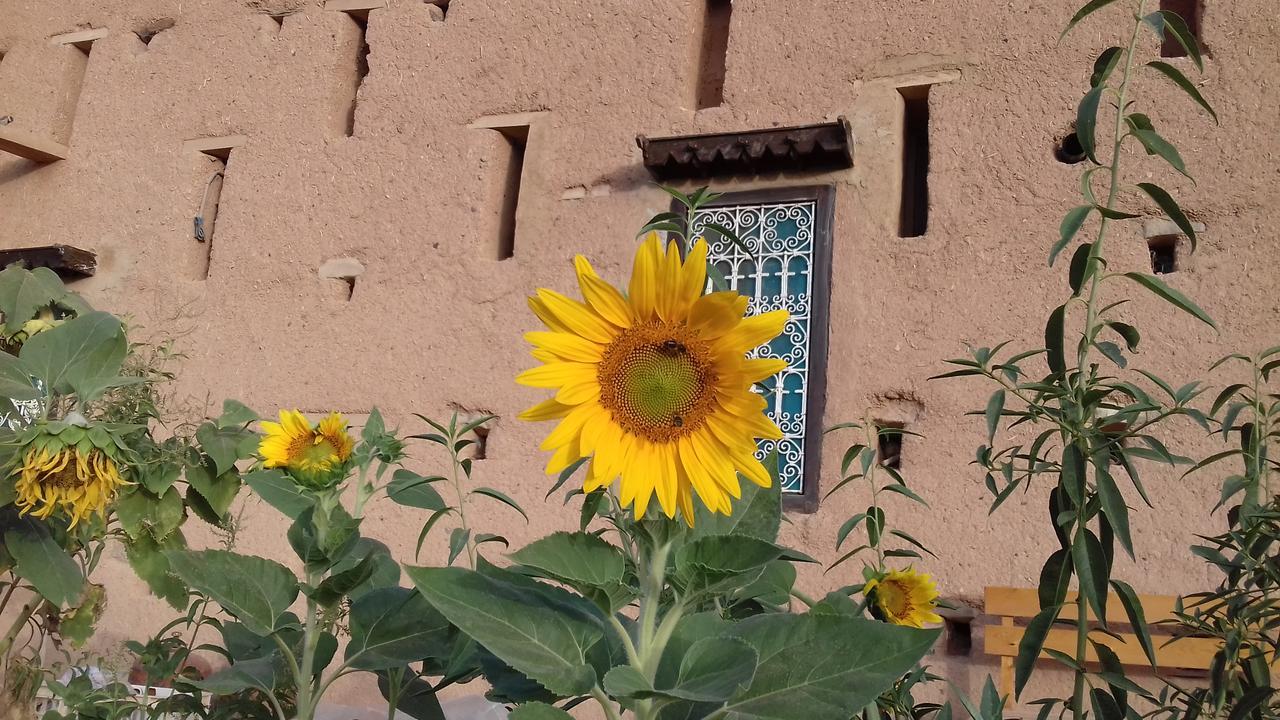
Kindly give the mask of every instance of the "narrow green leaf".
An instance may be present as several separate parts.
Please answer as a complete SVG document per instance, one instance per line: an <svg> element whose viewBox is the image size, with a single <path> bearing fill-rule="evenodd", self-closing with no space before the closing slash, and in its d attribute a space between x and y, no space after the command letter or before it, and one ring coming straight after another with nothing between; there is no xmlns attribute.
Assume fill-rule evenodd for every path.
<svg viewBox="0 0 1280 720"><path fill-rule="evenodd" d="M1160 186L1150 183L1138 183L1137 186L1152 199L1189 240L1192 245L1193 253L1197 246L1198 240L1194 226L1171 195Z"/></svg>
<svg viewBox="0 0 1280 720"><path fill-rule="evenodd" d="M493 488L485 487L473 489L472 493L486 496L499 501L518 511L528 522L529 517L525 511L520 507L518 503L506 494Z"/></svg>
<svg viewBox="0 0 1280 720"><path fill-rule="evenodd" d="M1156 667L1156 661L1154 647L1147 625L1143 608L1141 602L1131 586L1121 580L1112 580L1110 583L1125 610L1131 625L1153 669Z"/></svg>
<svg viewBox="0 0 1280 720"><path fill-rule="evenodd" d="M1156 132L1152 130L1133 128L1130 133L1138 139L1148 152L1157 155L1166 161L1175 169L1186 177L1191 178L1185 166L1185 162L1176 148Z"/></svg>
<svg viewBox="0 0 1280 720"><path fill-rule="evenodd" d="M1077 109L1076 132L1082 148L1090 160L1096 164L1100 164L1096 154L1096 129L1097 115L1101 99L1105 88L1100 86L1090 90L1081 101ZM1115 0L1094 0L1106 3Z"/></svg>
<svg viewBox="0 0 1280 720"><path fill-rule="evenodd" d="M1106 325L1119 334L1125 342L1130 352L1137 352L1140 341L1140 334L1136 327L1126 323L1115 321L1107 321Z"/></svg>
<svg viewBox="0 0 1280 720"><path fill-rule="evenodd" d="M995 435L997 431L1005 403L1005 391L1002 389L993 393L988 402L984 412L988 434L988 444L993 443Z"/></svg>
<svg viewBox="0 0 1280 720"><path fill-rule="evenodd" d="M1052 605L1040 611L1029 623L1019 644L1017 656L1015 660L1015 697L1019 696L1029 680L1035 663L1042 651L1049 631L1061 610L1061 605Z"/></svg>
<svg viewBox="0 0 1280 720"><path fill-rule="evenodd" d="M1185 20L1175 12L1160 9L1159 13L1164 20L1166 30L1172 33L1175 38L1186 51L1200 71L1204 70L1203 60L1198 41Z"/></svg>
<svg viewBox="0 0 1280 720"><path fill-rule="evenodd" d="M1066 306L1064 304L1056 308L1051 314L1045 327L1045 340L1048 364L1052 373L1059 374L1065 372L1066 365L1063 347L1064 339L1064 326Z"/></svg>
<svg viewBox="0 0 1280 720"><path fill-rule="evenodd" d="M837 544L836 549L839 550L843 543L847 538L850 532L857 528L867 517L867 513L859 513L850 518L842 525L837 534Z"/></svg>
<svg viewBox="0 0 1280 720"><path fill-rule="evenodd" d="M1181 71L1168 63L1161 61L1153 61L1146 64L1167 77L1183 90L1201 107L1212 116L1216 124L1220 124L1218 115L1199 91Z"/></svg>
<svg viewBox="0 0 1280 720"><path fill-rule="evenodd" d="M451 566L456 559L466 548L470 540L470 530L458 526L451 531L449 542L449 552L447 564Z"/></svg>
<svg viewBox="0 0 1280 720"><path fill-rule="evenodd" d="M1053 266L1057 257L1076 236L1094 208L1092 205L1082 205L1072 209L1064 216L1059 229L1059 239L1053 246L1049 255L1049 267Z"/></svg>
<svg viewBox="0 0 1280 720"><path fill-rule="evenodd" d="M1091 530L1083 529L1072 542L1071 553L1074 564L1078 571L1079 589L1093 609L1096 619L1105 624L1109 566L1102 544Z"/></svg>
<svg viewBox="0 0 1280 720"><path fill-rule="evenodd" d="M1127 367L1127 361L1118 345L1108 341L1094 342L1094 346L1116 365L1122 369Z"/></svg>
<svg viewBox="0 0 1280 720"><path fill-rule="evenodd" d="M1124 273L1124 277L1128 278L1147 288L1155 294L1180 309L1188 313L1217 330L1216 323L1197 305L1180 292L1170 287L1156 277L1136 272Z"/></svg>
<svg viewBox="0 0 1280 720"><path fill-rule="evenodd" d="M1103 512L1113 527L1122 547L1130 557L1134 558L1133 542L1130 532L1129 509L1119 488L1106 467L1108 460L1107 454L1104 450L1094 458L1095 481Z"/></svg>
<svg viewBox="0 0 1280 720"><path fill-rule="evenodd" d="M1038 589L1038 596L1041 609L1064 604L1069 587L1073 569L1067 551L1063 549L1058 549L1047 560L1041 571Z"/></svg>
<svg viewBox="0 0 1280 720"><path fill-rule="evenodd" d="M1085 244L1078 247L1073 255L1069 268L1069 285L1074 296L1079 296L1082 289L1094 270L1095 263L1089 262L1092 255L1092 244Z"/></svg>
<svg viewBox="0 0 1280 720"><path fill-rule="evenodd" d="M1059 37L1059 41L1082 20L1093 13L1115 2L1115 0L1092 0L1084 6L1073 16L1068 24Z"/></svg>
<svg viewBox="0 0 1280 720"><path fill-rule="evenodd" d="M1103 51L1094 63L1094 70L1090 80L1091 87L1098 87L1104 85L1117 66L1124 52L1120 47L1112 46Z"/></svg>

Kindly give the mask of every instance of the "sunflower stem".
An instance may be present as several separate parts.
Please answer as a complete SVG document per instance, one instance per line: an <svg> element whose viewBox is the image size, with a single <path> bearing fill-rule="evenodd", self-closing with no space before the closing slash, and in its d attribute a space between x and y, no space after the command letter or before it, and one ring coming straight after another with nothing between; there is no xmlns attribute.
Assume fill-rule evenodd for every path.
<svg viewBox="0 0 1280 720"><path fill-rule="evenodd" d="M641 583L641 594L639 604L637 655L638 665L633 665L651 684L654 680L662 654L682 611L678 603L670 609L659 626L658 613L665 582L666 565L672 545L665 537L657 547L650 545L651 554L643 549L637 559ZM638 720L648 720L654 716L655 708L652 700L642 700L637 703L635 714Z"/></svg>
<svg viewBox="0 0 1280 720"><path fill-rule="evenodd" d="M38 608L42 601L42 597L36 594L26 602L15 617L13 624L0 641L0 658L7 658L9 652L15 642L17 637Z"/></svg>
<svg viewBox="0 0 1280 720"><path fill-rule="evenodd" d="M319 637L318 626L318 604L309 596L306 603L306 612L300 673L297 681L299 696L297 720L313 720L318 698L313 678L315 657ZM322 574L309 569L305 572L307 584L313 587L317 585Z"/></svg>

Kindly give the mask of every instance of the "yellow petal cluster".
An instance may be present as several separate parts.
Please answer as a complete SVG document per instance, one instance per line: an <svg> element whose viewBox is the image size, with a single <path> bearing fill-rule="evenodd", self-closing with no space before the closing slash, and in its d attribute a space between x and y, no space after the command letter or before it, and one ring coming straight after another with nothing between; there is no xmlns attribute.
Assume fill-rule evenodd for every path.
<svg viewBox="0 0 1280 720"><path fill-rule="evenodd" d="M890 570L881 577L870 580L864 587L864 595L873 599L874 605L882 619L892 624L921 628L927 623L938 623L943 620L935 611L939 594L935 584L929 575L917 572L910 568L903 570Z"/></svg>
<svg viewBox="0 0 1280 720"><path fill-rule="evenodd" d="M779 439L782 432L765 414L766 401L750 387L785 368L785 360L747 358L748 352L780 335L789 317L784 309L746 318L747 298L735 292L703 293L707 280L707 244L699 239L683 259L676 243L664 243L652 232L639 247L626 295L599 277L585 257L578 255L574 263L583 301L543 288L528 303L548 331L526 333L534 358L544 363L517 376L520 385L554 390L556 395L521 414L522 419L533 421L559 420L541 447L554 453L546 469L549 474L558 473L582 458L591 458L582 488L589 493L620 480L619 501L642 519L655 495L663 514L693 523L695 498L713 512L730 514L732 499L740 497L739 474L765 488L771 483L770 474L754 456L758 439Z"/></svg>
<svg viewBox="0 0 1280 720"><path fill-rule="evenodd" d="M352 453L354 441L346 431L347 421L340 413L332 412L314 426L297 410L280 410L279 422L263 421L261 425L264 435L259 444L259 453L266 467L283 469L296 479L308 485L329 485L339 480Z"/></svg>
<svg viewBox="0 0 1280 720"><path fill-rule="evenodd" d="M43 520L60 511L69 519L71 528L95 514L105 516L106 509L121 486L126 484L116 462L101 449L94 447L87 450L74 446L66 446L58 449L30 446L25 452L21 463L10 473L15 479L16 504L21 510L21 515L31 514Z"/></svg>

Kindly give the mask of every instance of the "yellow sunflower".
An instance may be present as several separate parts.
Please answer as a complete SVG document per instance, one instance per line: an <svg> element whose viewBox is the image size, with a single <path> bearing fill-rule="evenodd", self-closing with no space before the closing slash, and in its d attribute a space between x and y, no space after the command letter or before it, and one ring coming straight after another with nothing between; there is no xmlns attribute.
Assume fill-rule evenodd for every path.
<svg viewBox="0 0 1280 720"><path fill-rule="evenodd" d="M112 456L110 446L98 447L81 428L70 427L55 433L37 432L20 453L21 460L9 475L14 478L15 503L20 509L22 515L31 514L44 520L59 511L68 518L72 527L94 515L104 516L107 508L121 486L128 484L122 475L120 466Z"/></svg>
<svg viewBox="0 0 1280 720"><path fill-rule="evenodd" d="M260 424L265 434L259 443L259 453L267 468L281 468L301 484L318 489L330 487L342 479L355 442L346 431L347 421L340 413L332 412L314 427L298 410L280 410L278 422L265 421Z"/></svg>
<svg viewBox="0 0 1280 720"><path fill-rule="evenodd" d="M882 619L892 624L922 628L924 623L941 623L942 619L935 611L939 594L935 584L929 575L915 572L911 567L904 570L890 570L881 577L872 579L864 585L863 594L872 600Z"/></svg>
<svg viewBox="0 0 1280 720"><path fill-rule="evenodd" d="M657 234L651 232L637 251L627 296L597 276L586 258L577 255L575 265L584 303L543 288L528 303L550 331L525 334L542 366L521 373L516 380L526 386L556 389L556 395L521 414L522 419L533 421L559 419L559 424L546 438L541 448L555 451L546 470L555 475L583 457L591 457L583 483L586 492L610 485L621 476L620 501L642 519L654 494L668 518L679 512L692 525L694 493L711 512L731 513L731 498L740 498L739 473L761 486L770 486L771 475L754 456L757 438L778 439L782 433L764 413L766 401L751 390L752 384L780 372L787 364L780 359L747 359L746 353L778 336L789 317L784 309L746 318L747 298L733 291L705 294L707 245L699 239L682 261L676 242L664 247Z"/></svg>

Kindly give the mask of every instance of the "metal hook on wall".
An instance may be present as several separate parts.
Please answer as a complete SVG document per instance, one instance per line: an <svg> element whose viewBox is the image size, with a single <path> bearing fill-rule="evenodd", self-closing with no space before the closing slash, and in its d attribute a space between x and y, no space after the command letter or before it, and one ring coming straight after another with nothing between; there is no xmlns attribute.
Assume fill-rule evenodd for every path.
<svg viewBox="0 0 1280 720"><path fill-rule="evenodd" d="M219 178L224 177L224 172L220 170L212 174L206 184L200 206L200 213L194 217L194 238L198 241L205 242L206 238L205 227L205 220L203 216L203 211L206 205L213 182Z"/></svg>

